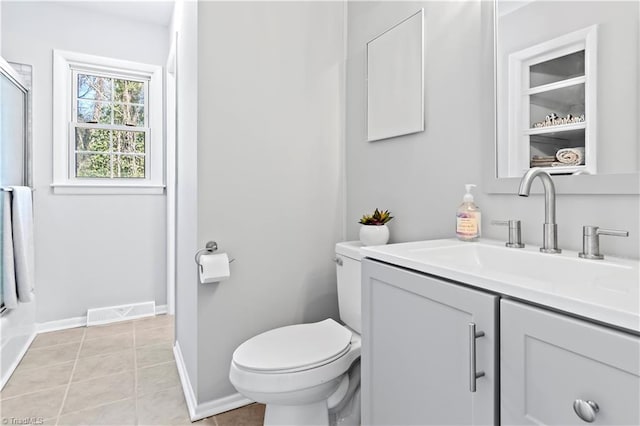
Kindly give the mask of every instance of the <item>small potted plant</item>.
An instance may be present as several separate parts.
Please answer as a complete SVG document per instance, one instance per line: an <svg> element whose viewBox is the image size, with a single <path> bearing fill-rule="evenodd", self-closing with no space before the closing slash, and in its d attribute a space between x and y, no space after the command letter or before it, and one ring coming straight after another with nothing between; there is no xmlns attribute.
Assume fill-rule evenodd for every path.
<svg viewBox="0 0 640 426"><path fill-rule="evenodd" d="M365 246L379 245L383 245L387 243L389 239L389 230L386 224L388 222L393 218L388 210L382 211L376 208L373 214L369 215L365 214L358 222L362 225L359 232L360 240Z"/></svg>

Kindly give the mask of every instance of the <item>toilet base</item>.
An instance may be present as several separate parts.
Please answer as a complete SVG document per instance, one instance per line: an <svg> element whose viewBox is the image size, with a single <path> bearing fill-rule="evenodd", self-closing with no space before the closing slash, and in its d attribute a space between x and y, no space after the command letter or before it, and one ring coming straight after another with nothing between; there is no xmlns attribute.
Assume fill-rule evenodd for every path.
<svg viewBox="0 0 640 426"><path fill-rule="evenodd" d="M267 404L265 412L264 426L287 426L291 425L308 426L329 426L329 413L326 400L304 405L287 406L283 405Z"/></svg>

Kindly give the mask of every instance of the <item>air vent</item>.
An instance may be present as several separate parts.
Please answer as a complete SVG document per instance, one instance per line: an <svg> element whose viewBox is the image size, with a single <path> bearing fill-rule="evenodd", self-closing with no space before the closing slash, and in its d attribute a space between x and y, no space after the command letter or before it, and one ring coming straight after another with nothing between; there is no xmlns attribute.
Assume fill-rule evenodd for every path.
<svg viewBox="0 0 640 426"><path fill-rule="evenodd" d="M135 304L123 305L99 308L89 309L87 312L87 326L91 326L117 322L155 315L155 302L144 302Z"/></svg>

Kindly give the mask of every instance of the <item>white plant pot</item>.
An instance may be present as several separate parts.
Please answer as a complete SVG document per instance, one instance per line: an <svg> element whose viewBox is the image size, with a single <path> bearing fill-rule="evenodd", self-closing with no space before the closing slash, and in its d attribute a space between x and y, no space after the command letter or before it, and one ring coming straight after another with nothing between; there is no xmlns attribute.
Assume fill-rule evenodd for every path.
<svg viewBox="0 0 640 426"><path fill-rule="evenodd" d="M382 225L361 225L359 234L360 240L365 246L383 245L387 243L389 239L389 229L386 224Z"/></svg>

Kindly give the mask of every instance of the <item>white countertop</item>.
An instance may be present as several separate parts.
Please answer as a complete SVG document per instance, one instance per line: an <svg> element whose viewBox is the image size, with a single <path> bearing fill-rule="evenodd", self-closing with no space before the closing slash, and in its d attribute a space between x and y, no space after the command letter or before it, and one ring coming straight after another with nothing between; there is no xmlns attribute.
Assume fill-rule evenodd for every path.
<svg viewBox="0 0 640 426"><path fill-rule="evenodd" d="M582 317L628 330L640 334L640 261L636 260L608 257L603 260L580 259L577 252L566 250L559 254L544 254L539 252L539 247L529 246L522 249L506 248L503 242L483 239L477 242L464 242L454 239L443 239L365 247L361 249L362 256L417 271L460 282L475 287L562 311Z"/></svg>

